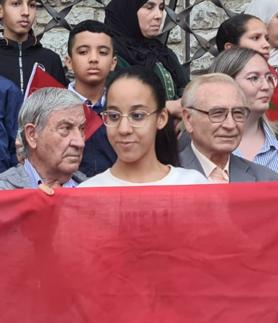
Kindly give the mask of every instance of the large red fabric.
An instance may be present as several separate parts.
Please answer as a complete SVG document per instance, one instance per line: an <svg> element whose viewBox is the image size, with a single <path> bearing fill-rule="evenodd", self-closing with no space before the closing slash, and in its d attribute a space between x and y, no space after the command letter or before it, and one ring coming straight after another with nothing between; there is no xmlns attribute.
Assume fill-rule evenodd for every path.
<svg viewBox="0 0 278 323"><path fill-rule="evenodd" d="M37 190L4 191L0 195L0 323L175 323L278 323L278 183L256 184L203 185L189 186L71 189L59 189L52 198Z"/></svg>

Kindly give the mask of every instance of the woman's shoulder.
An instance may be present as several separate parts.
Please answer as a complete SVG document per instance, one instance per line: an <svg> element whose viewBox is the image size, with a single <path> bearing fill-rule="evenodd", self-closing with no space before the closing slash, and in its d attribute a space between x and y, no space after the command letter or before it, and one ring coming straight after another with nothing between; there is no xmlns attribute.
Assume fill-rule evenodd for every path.
<svg viewBox="0 0 278 323"><path fill-rule="evenodd" d="M175 185L192 184L203 184L208 183L208 180L205 178L206 177L196 170L192 169L188 169L179 167L170 166L170 171L167 177L168 177L169 184Z"/></svg>
<svg viewBox="0 0 278 323"><path fill-rule="evenodd" d="M78 185L78 187L96 187L111 186L112 176L112 175L109 168L107 170L94 176L90 178Z"/></svg>

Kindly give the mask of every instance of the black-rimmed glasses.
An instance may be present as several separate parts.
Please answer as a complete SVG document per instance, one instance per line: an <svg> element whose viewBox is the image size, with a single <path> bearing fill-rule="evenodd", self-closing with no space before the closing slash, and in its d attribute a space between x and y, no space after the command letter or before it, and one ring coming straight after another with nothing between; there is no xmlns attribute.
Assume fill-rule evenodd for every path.
<svg viewBox="0 0 278 323"><path fill-rule="evenodd" d="M157 108L156 110L149 112L142 110L134 110L127 114L124 114L118 111L112 110L107 110L101 113L102 118L105 125L109 127L118 127L123 117L125 117L128 119L129 123L132 127L144 127L148 118L148 117L157 112Z"/></svg>
<svg viewBox="0 0 278 323"><path fill-rule="evenodd" d="M231 113L232 117L235 122L245 122L248 117L250 113L250 109L247 107L234 107L230 109L222 107L214 107L207 111L196 108L192 106L187 109L191 109L207 115L209 119L212 123L220 123L225 121L229 113Z"/></svg>

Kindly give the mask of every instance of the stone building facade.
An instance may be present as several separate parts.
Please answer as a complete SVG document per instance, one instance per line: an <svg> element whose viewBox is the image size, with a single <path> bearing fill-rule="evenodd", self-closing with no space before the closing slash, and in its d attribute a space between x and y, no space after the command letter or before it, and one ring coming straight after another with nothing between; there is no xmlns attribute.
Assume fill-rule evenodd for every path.
<svg viewBox="0 0 278 323"><path fill-rule="evenodd" d="M227 18L224 10L214 5L212 1L206 0L193 7L190 16L190 26L196 33L207 39L211 39L215 34L220 23ZM84 0L74 6L66 18L70 24L75 24L86 19L96 19L103 22L104 16L104 11L103 6L94 0ZM68 31L62 28L56 28L44 34L42 41L45 47L48 47L60 54L63 59L66 55ZM176 52L182 64L186 61L186 50L185 33L177 26L171 32L168 42L169 46ZM243 11L250 0L222 0L223 5L227 8L238 13ZM192 62L190 66L193 73L208 66L212 58L211 54L207 54ZM43 9L39 9L36 27L36 32L40 32L51 18L47 12ZM71 3L73 0L46 0L51 4L55 10L59 11L65 6ZM190 51L191 55L197 50L198 44L193 36L190 36ZM183 0L178 0L176 12L181 12L189 1ZM110 2L108 0L103 0L104 5ZM196 3L196 0L191 0L190 4Z"/></svg>

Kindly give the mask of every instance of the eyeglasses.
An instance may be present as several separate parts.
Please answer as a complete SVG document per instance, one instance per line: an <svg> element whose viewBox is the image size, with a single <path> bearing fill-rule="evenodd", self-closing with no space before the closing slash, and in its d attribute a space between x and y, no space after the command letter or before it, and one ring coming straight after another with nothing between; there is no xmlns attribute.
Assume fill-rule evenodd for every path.
<svg viewBox="0 0 278 323"><path fill-rule="evenodd" d="M132 127L144 127L146 123L147 118L153 114L157 112L157 109L155 110L151 112L147 112L143 110L134 110L127 114L124 114L118 111L110 110L105 111L101 113L102 118L104 123L107 127L118 127L123 117L125 117L128 119L129 123Z"/></svg>
<svg viewBox="0 0 278 323"><path fill-rule="evenodd" d="M272 74L268 74L264 76L262 76L260 77L256 75L245 78L252 83L251 84L255 87L259 87L264 83L262 82L266 81L269 87L274 88L277 86L277 78Z"/></svg>
<svg viewBox="0 0 278 323"><path fill-rule="evenodd" d="M230 109L222 107L216 107L209 109L211 110L206 111L193 107L188 107L188 109L196 110L197 111L207 115L209 119L212 123L220 123L225 121L229 113L231 113L232 117L235 122L245 122L248 117L250 113L250 109L247 107L234 107Z"/></svg>

